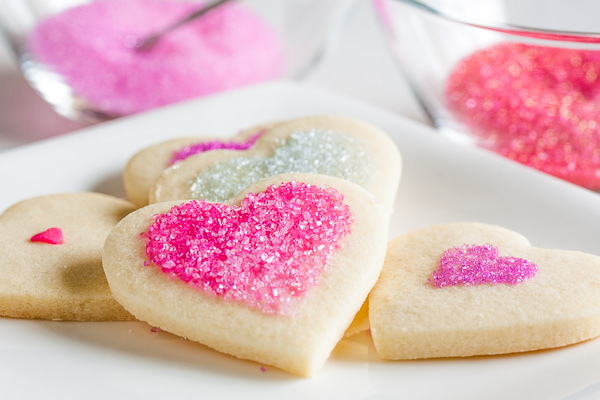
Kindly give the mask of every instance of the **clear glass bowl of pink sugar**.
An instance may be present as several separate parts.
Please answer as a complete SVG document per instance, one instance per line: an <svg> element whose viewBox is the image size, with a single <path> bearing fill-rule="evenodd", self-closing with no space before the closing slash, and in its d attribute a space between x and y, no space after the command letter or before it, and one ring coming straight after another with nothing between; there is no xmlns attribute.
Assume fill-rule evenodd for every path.
<svg viewBox="0 0 600 400"><path fill-rule="evenodd" d="M160 30L208 3L190 0L3 0L0 4L0 25L14 50L26 79L59 114L71 119L88 122L97 122L142 112L170 104L275 79L296 79L310 71L326 51L332 33L336 28L348 2L343 0L324 2L316 0L249 0L231 1L212 10L201 17L166 34L150 50L139 51L136 46L144 37Z"/></svg>
<svg viewBox="0 0 600 400"><path fill-rule="evenodd" d="M597 21L600 5L597 1L553 2L534 0L479 1L475 0L372 0L399 67L434 124L441 133L457 141L482 147L515 161L591 190L600 191L600 26Z"/></svg>

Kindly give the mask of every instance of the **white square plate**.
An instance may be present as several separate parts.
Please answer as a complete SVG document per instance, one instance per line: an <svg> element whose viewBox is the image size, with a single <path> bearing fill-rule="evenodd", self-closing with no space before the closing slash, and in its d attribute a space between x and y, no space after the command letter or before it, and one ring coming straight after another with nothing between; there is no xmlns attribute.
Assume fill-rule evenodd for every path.
<svg viewBox="0 0 600 400"><path fill-rule="evenodd" d="M275 82L181 104L104 124L0 154L0 212L17 201L34 196L59 192L96 191L123 197L120 174L129 157L139 149L169 138L194 135L231 136L242 128L266 121L316 114L338 114L363 119L386 131L398 145L403 157L403 174L389 238L414 229L442 222L475 221L500 225L526 235L534 246L577 250L600 255L600 196L486 152L452 143L436 134L434 130L356 100L313 87L286 82ZM241 361L163 332L151 332L148 325L138 322L87 323L40 321L0 318L0 389L3 398L100 398L104 399L227 398L293 399L484 398L488 399L585 398L600 398L600 339L560 349L505 356L404 362L379 362L367 335L341 341L324 368L311 379L303 379L250 362Z"/></svg>

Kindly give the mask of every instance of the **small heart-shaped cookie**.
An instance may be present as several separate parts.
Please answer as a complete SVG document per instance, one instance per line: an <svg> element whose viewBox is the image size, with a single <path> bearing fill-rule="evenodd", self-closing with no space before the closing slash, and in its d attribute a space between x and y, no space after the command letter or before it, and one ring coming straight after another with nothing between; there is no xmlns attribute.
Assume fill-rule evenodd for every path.
<svg viewBox="0 0 600 400"><path fill-rule="evenodd" d="M113 295L128 310L138 318L153 325L234 356L267 364L304 376L310 375L323 364L359 309L376 281L384 259L388 219L370 193L355 184L328 176L296 174L276 176L260 181L243 192L228 205L195 200L153 204L138 210L120 222L106 240L103 257L104 268Z"/></svg>
<svg viewBox="0 0 600 400"><path fill-rule="evenodd" d="M600 257L579 252L533 248L524 237L510 230L490 225L470 223L440 225L422 229L401 236L389 242L385 264L378 282L369 296L369 316L372 336L377 353L382 359L408 359L503 354L559 347L583 341L600 335Z"/></svg>
<svg viewBox="0 0 600 400"><path fill-rule="evenodd" d="M233 198L237 193L258 180L279 174L298 173L308 173L328 175L351 181L371 191L387 211L391 213L399 182L401 170L400 154L394 142L382 131L366 123L345 117L331 116L301 118L280 123L265 132L253 147L247 150L234 152L223 151L209 152L193 156L165 170L156 181L150 192L149 202L153 203L181 199L199 198L214 202L222 202Z"/></svg>
<svg viewBox="0 0 600 400"><path fill-rule="evenodd" d="M173 139L150 146L139 151L128 161L123 173L123 181L127 199L140 208L148 204L148 193L156 180L164 170L190 156L208 151L227 149L228 150L242 150L247 149L253 145L260 135L276 124L272 123L251 128L241 132L233 138L226 140L208 137L189 137Z"/></svg>
<svg viewBox="0 0 600 400"><path fill-rule="evenodd" d="M0 217L0 310L2 316L59 320L125 320L134 319L112 297L102 267L101 255L104 241L109 232L122 218L136 208L128 202L111 196L95 193L73 193L37 197L20 202L7 209Z"/></svg>

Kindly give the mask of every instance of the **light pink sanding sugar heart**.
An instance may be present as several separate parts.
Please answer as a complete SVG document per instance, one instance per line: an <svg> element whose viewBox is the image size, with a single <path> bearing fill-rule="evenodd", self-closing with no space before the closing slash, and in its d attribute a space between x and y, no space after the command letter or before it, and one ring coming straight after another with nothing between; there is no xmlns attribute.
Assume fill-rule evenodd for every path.
<svg viewBox="0 0 600 400"><path fill-rule="evenodd" d="M277 187L270 186L266 191L247 195L238 207L197 201L192 201L173 207L168 213L156 215L154 223L140 236L146 240L146 253L150 261L160 267L163 272L182 280L205 293L221 297L226 300L239 301L267 313L290 314L293 300L302 296L312 287L316 286L329 258L340 245L340 240L350 233L353 220L348 207L343 204L343 196L337 191L297 182L289 182Z"/></svg>
<svg viewBox="0 0 600 400"><path fill-rule="evenodd" d="M501 283L513 285L533 277L537 271L537 266L529 260L511 257L500 257L496 246L488 245L464 245L449 249L445 251L440 260L439 266L428 281L433 285L439 288L446 286L463 285L497 284Z"/></svg>

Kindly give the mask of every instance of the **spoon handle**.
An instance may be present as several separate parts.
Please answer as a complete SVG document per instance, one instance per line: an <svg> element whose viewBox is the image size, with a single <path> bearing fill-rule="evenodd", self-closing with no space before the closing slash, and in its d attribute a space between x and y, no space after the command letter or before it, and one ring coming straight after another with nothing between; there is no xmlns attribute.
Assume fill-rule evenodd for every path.
<svg viewBox="0 0 600 400"><path fill-rule="evenodd" d="M136 51L150 51L164 35L204 15L210 11L232 0L216 0L185 16L184 18L180 19L158 31L147 36L138 41L134 47Z"/></svg>

